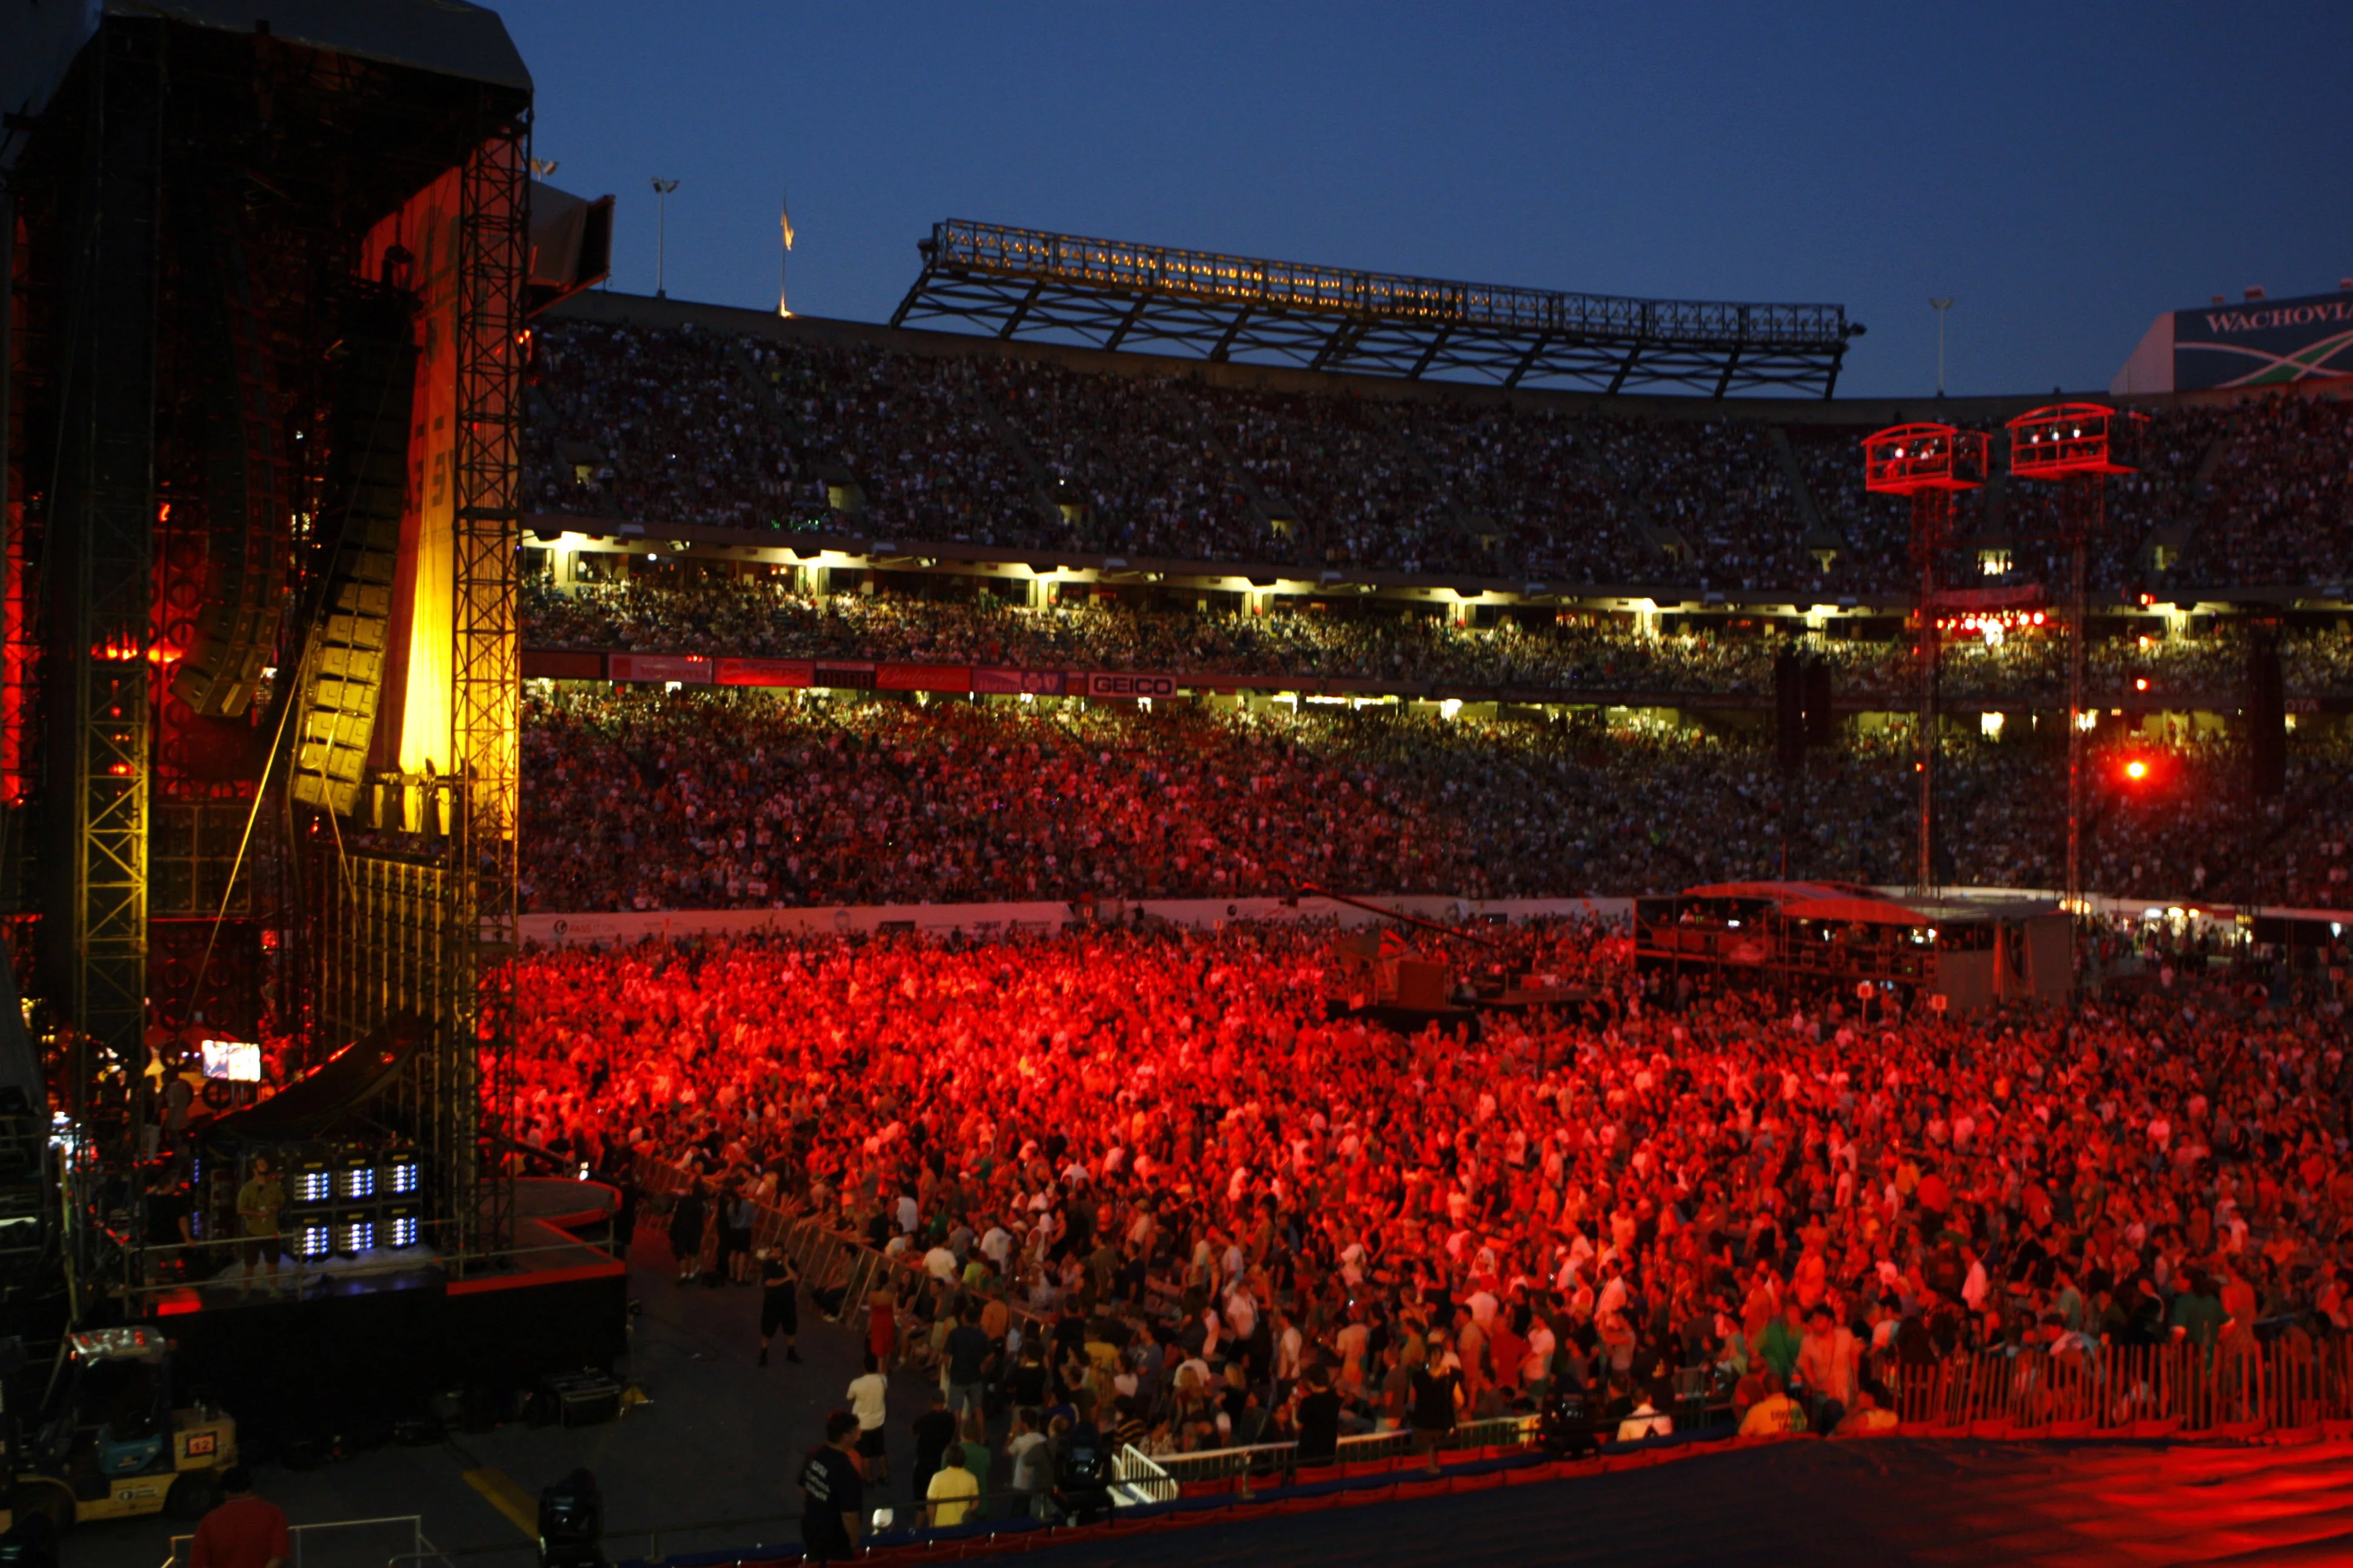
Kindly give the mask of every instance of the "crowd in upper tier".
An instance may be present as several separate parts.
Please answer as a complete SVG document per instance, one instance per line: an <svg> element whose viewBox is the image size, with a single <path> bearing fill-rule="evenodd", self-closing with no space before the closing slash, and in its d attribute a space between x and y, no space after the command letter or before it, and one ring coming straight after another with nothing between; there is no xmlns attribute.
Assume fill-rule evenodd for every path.
<svg viewBox="0 0 2353 1568"><path fill-rule="evenodd" d="M1196 374L1081 373L1046 357L914 352L554 318L536 335L526 505L548 512L766 528L825 527L900 541L952 541L1150 557L1493 575L1522 580L1834 595L1899 590L1913 584L1906 503L1862 490L1857 426L1767 423L1715 405L1638 416L1433 388L1303 394L1214 385ZM2142 468L2110 486L2106 531L2090 548L2090 579L2100 590L2342 584L2353 574L2353 436L2344 401L2302 397L2156 409ZM2006 481L1962 498L1942 575L1968 584L2063 580L2050 488ZM1985 576L1988 552L2009 553L2007 572Z"/></svg>
<svg viewBox="0 0 2353 1568"><path fill-rule="evenodd" d="M2302 1350L2353 1329L2353 1164L2338 994L2290 996L2194 950L2140 954L2147 988L2066 1010L1847 1015L1837 1001L1682 991L1631 973L1622 936L1576 923L1521 929L1473 964L1541 973L1592 993L1566 1014L1488 1015L1475 1041L1430 1026L1411 1037L1326 1008L1335 984L1327 931L1234 923L1215 936L1088 929L999 943L769 939L527 954L520 960L517 1126L528 1142L618 1171L665 1163L714 1203L671 1216L671 1243L691 1268L716 1208L723 1270L744 1242L724 1217L744 1202L811 1215L920 1264L866 1303L844 1300L835 1277L808 1279L820 1304L862 1324L880 1359L939 1375L947 1396L1094 1424L1155 1454L1349 1430L1440 1430L1572 1387L1626 1419L1680 1379L1729 1397L1746 1431L1884 1429L1869 1413L1956 1351L2073 1357L2094 1346L2187 1342L2226 1362L2276 1339ZM2094 982L2116 987L2114 947L2092 959ZM1007 1304L1036 1315L1015 1348Z"/></svg>
<svg viewBox="0 0 2353 1568"><path fill-rule="evenodd" d="M635 580L563 590L533 583L522 595L523 638L526 647L851 659L1362 679L1627 693L1771 695L1781 636L1700 632L1646 637L1627 622L1533 615L1475 627L1427 613L1356 608L1355 613L1215 614L1071 602L1035 611L996 599L795 592L786 578L763 574ZM2086 648L2087 703L2153 692L2211 698L2237 693L2245 679L2247 644L2228 631L2194 638L2100 635ZM2053 623L2014 636L1957 635L1943 647L1941 689L1947 699L2052 707L2066 700L2065 646ZM1918 681L1907 642L1813 637L1802 639L1804 656L1829 662L1838 696L1908 696ZM2289 695L2353 695L2353 635L2318 630L2281 639L2284 686Z"/></svg>
<svg viewBox="0 0 2353 1568"><path fill-rule="evenodd" d="M1901 732L1858 735L1812 757L1795 781L1777 773L1769 735L1605 727L1600 721L1448 720L1390 705L1268 704L1254 710L832 699L750 691L596 689L534 694L524 704L522 892L527 909L554 911L1289 894L1303 882L1347 893L1433 893L1483 898L1641 893L1733 878L1790 876L1886 883L1908 875L1918 800L1912 747ZM2344 744L2320 736L2291 745L2285 795L2250 803L2234 746L2189 734L2131 742L2147 774L2126 781L2105 743L2092 758L2084 885L2123 896L2343 906L2353 818ZM1937 763L1942 881L2046 889L2063 885L2065 758L2055 744L1954 738Z"/></svg>

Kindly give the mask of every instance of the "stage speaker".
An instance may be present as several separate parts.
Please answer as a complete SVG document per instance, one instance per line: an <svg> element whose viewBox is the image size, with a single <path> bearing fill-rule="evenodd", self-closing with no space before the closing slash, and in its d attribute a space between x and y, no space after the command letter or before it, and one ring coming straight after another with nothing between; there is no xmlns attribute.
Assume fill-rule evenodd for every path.
<svg viewBox="0 0 2353 1568"><path fill-rule="evenodd" d="M1794 774L1801 769L1807 738L1803 697L1803 673L1799 657L1794 647L1785 644L1774 660L1775 726L1777 764L1784 774Z"/></svg>
<svg viewBox="0 0 2353 1568"><path fill-rule="evenodd" d="M1801 679L1804 742L1808 747L1827 748L1837 742L1837 721L1834 710L1831 668L1827 658L1810 658L1804 662Z"/></svg>
<svg viewBox="0 0 2353 1568"><path fill-rule="evenodd" d="M291 787L296 801L349 816L357 804L383 685L397 558L417 356L411 327L412 297L395 289L355 283L342 313L343 338L325 531L332 551L320 597L307 615Z"/></svg>
<svg viewBox="0 0 2353 1568"><path fill-rule="evenodd" d="M2252 792L2258 797L2275 797L2285 792L2285 721L2284 685L2276 630L2267 627L2256 628L2250 644L2244 708L2248 724Z"/></svg>
<svg viewBox="0 0 2353 1568"><path fill-rule="evenodd" d="M206 187L178 203L176 249L183 273L183 321L202 411L207 526L202 594L192 642L173 674L172 692L197 714L214 718L237 718L248 709L275 639L286 576L288 529L276 389L266 325L255 309L230 203Z"/></svg>

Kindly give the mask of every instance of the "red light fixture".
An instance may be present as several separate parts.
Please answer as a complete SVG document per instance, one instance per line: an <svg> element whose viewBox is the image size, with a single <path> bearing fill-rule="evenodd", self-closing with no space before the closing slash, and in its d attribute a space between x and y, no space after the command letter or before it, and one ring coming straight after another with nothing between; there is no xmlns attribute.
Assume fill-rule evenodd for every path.
<svg viewBox="0 0 2353 1568"><path fill-rule="evenodd" d="M2125 763L2124 771L2128 778L2137 782L2145 778L2149 771L2147 763L2143 759L2135 758Z"/></svg>

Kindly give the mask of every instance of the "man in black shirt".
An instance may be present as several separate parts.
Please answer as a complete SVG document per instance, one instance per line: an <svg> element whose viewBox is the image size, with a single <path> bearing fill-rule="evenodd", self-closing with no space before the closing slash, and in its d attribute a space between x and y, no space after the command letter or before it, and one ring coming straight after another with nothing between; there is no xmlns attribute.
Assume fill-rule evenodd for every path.
<svg viewBox="0 0 2353 1568"><path fill-rule="evenodd" d="M780 1332L785 1340L785 1360L795 1363L801 1361L797 1350L798 1276L789 1258L775 1248L762 1248L757 1255L762 1297L758 1366L767 1365L770 1340Z"/></svg>
<svg viewBox="0 0 2353 1568"><path fill-rule="evenodd" d="M958 1426L955 1417L947 1411L945 1392L934 1389L930 1408L913 1422L916 1458L913 1479L913 1496L919 1500L924 1499L931 1476L939 1468L945 1448L958 1438Z"/></svg>
<svg viewBox="0 0 2353 1568"><path fill-rule="evenodd" d="M1438 1470L1440 1447L1455 1425L1455 1397L1462 1378L1460 1371L1451 1367L1441 1373L1432 1373L1427 1365L1415 1368L1411 1374L1411 1423L1415 1450L1428 1455L1432 1472Z"/></svg>
<svg viewBox="0 0 2353 1568"><path fill-rule="evenodd" d="M1306 1391L1298 1402L1296 1411L1298 1429L1297 1459L1301 1465L1321 1464L1335 1458L1343 1403L1337 1393L1331 1388L1329 1371L1319 1364L1308 1369L1304 1381Z"/></svg>
<svg viewBox="0 0 2353 1568"><path fill-rule="evenodd" d="M855 1555L860 1533L863 1506L863 1477L851 1452L860 1429L857 1416L847 1411L836 1411L827 1417L825 1444L813 1451L804 1464L797 1480L804 1493L802 1543L808 1561L821 1563L849 1560Z"/></svg>
<svg viewBox="0 0 2353 1568"><path fill-rule="evenodd" d="M967 1301L962 1311L959 1325L947 1335L944 1348L948 1363L949 1407L951 1414L961 1415L967 1407L977 1414L981 1411L981 1384L995 1350L994 1342L977 1326L978 1309Z"/></svg>

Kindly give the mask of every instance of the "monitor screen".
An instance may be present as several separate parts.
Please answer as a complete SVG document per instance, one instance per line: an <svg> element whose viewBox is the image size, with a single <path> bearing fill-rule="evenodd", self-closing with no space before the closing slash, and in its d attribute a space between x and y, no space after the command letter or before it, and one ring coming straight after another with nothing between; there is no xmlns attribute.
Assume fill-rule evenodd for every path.
<svg viewBox="0 0 2353 1568"><path fill-rule="evenodd" d="M261 1058L259 1044L253 1042L206 1039L201 1042L202 1072L205 1078L246 1082L259 1082L261 1078Z"/></svg>

